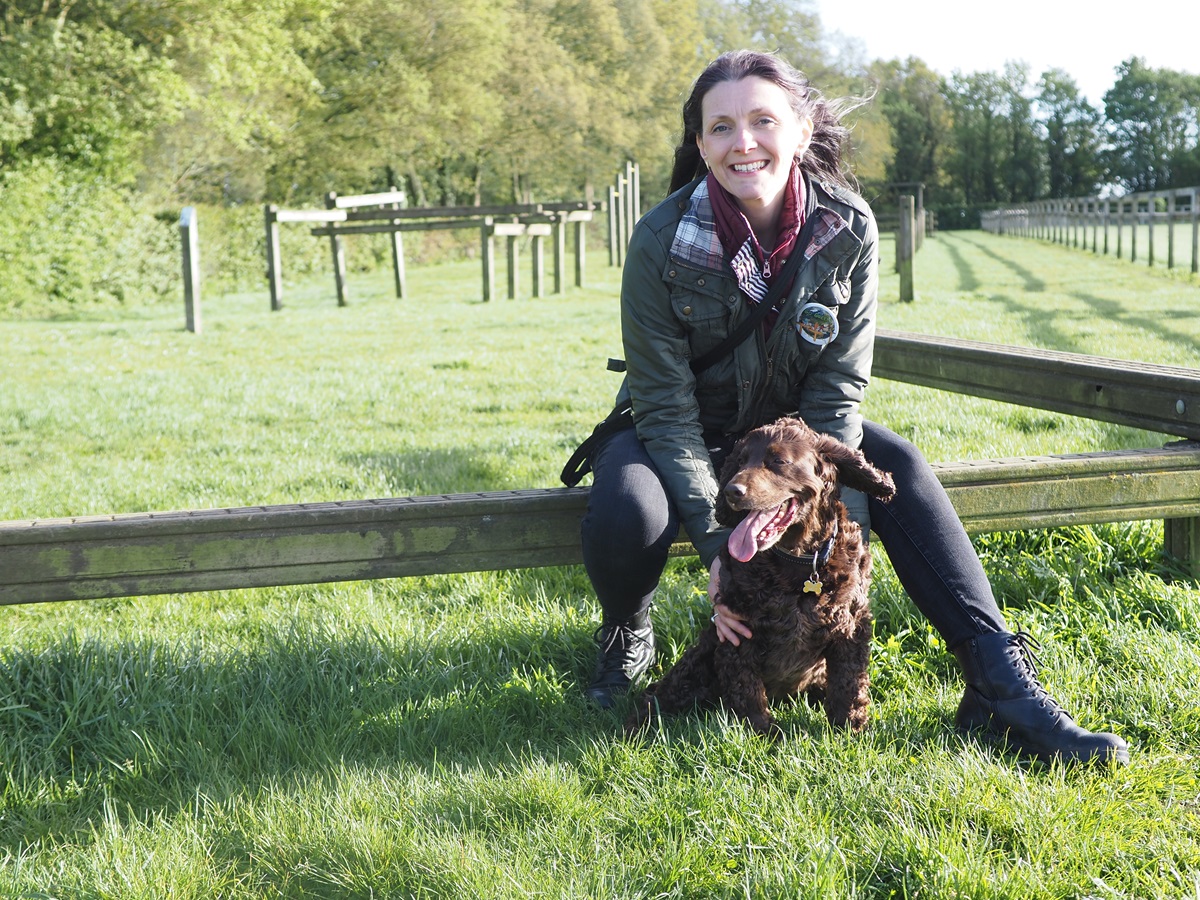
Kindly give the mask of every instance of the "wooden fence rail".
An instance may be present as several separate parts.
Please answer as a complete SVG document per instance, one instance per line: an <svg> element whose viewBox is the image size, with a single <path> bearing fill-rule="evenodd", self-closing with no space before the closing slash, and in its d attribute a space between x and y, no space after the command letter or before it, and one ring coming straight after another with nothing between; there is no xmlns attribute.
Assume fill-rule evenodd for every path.
<svg viewBox="0 0 1200 900"><path fill-rule="evenodd" d="M1156 235L1159 226L1166 226L1166 268L1174 269L1180 260L1177 225L1190 229L1190 272L1200 273L1200 186L1163 191L1134 193L1117 198L1088 197L1042 200L982 213L981 220L983 230L997 234L1008 234L1044 240L1086 250L1090 248L1094 254L1110 254L1136 262L1139 257L1139 235L1145 240L1144 255L1149 266L1155 265L1158 254Z"/></svg>
<svg viewBox="0 0 1200 900"><path fill-rule="evenodd" d="M584 285L586 244L585 227L603 205L584 201L504 205L404 208L402 191L341 197L332 191L326 197L326 210L282 210L269 203L264 209L266 233L267 268L272 310L282 309L283 286L278 227L280 223L309 223L312 236L329 238L339 307L348 304L347 268L343 238L351 235L382 234L390 235L397 297L403 299L407 293L402 235L407 232L442 230L480 230L483 300L488 301L495 297L495 270L494 237L501 236L508 240L509 278L509 298L517 296L517 241L529 236L533 247L533 286L539 292L544 284L542 238L553 237L555 274L554 293L563 292L567 227L574 225L575 286Z"/></svg>
<svg viewBox="0 0 1200 900"><path fill-rule="evenodd" d="M88 599L574 564L582 561L578 531L589 489L552 489L9 522L0 523L0 604ZM1200 517L1200 444L1185 441L1162 449L965 462L934 466L961 518L970 533L1163 517L1187 521ZM694 552L685 541L674 552Z"/></svg>
<svg viewBox="0 0 1200 900"><path fill-rule="evenodd" d="M558 488L471 494L0 522L0 604L115 597L580 563L579 526L588 490ZM1166 548L1196 576L1200 576L1200 441L1186 440L1159 448L946 463L934 467L969 533L1160 518L1165 520ZM1179 437L1200 438L1200 371L887 332L877 340L876 375L1142 427ZM684 541L675 552L692 552Z"/></svg>

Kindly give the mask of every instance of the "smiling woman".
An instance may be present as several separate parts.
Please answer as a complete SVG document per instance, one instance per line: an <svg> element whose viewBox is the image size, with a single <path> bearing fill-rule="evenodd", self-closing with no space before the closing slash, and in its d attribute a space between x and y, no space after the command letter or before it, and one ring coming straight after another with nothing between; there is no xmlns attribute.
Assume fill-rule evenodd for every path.
<svg viewBox="0 0 1200 900"><path fill-rule="evenodd" d="M786 190L792 179L795 161L802 157L812 139L813 121L809 116L799 117L793 112L787 94L778 85L759 77L753 76L738 82L724 82L715 86L705 95L702 105L704 129L696 138L701 157L720 185L735 199L762 244L772 246Z"/></svg>
<svg viewBox="0 0 1200 900"><path fill-rule="evenodd" d="M978 557L945 492L918 448L881 425L865 421L860 410L871 370L878 308L878 230L869 206L850 187L842 156L849 135L838 114L846 105L827 102L796 69L774 55L738 50L718 57L699 76L683 109L683 133L676 151L671 195L642 218L634 230L622 277L621 318L627 377L616 402L631 405L633 427L607 434L592 449L593 483L581 529L584 561L602 610L597 667L587 695L606 708L655 662L650 609L672 543L683 526L707 567L716 636L736 649L755 640L743 617L722 602L722 588L760 549L717 521L718 472L735 441L757 427L783 417L798 417L814 430L861 452L869 463L895 477L896 496L886 501L846 489L840 498L864 534L876 532L901 583L961 663L968 683L956 718L960 729L1007 735L1011 746L1041 758L1128 761L1126 743L1116 735L1082 730L1039 684L1024 636L1011 634ZM722 571L722 550L732 543L727 572Z"/></svg>

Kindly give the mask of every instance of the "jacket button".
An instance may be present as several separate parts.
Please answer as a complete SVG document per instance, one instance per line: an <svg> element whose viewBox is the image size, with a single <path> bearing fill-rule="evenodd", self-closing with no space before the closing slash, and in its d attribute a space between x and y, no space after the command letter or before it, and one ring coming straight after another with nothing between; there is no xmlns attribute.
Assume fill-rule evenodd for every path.
<svg viewBox="0 0 1200 900"><path fill-rule="evenodd" d="M690 316L693 310L691 306L686 306L682 308L682 313L686 316Z"/></svg>
<svg viewBox="0 0 1200 900"><path fill-rule="evenodd" d="M697 285L702 287L705 283L705 279L702 277L697 280Z"/></svg>
<svg viewBox="0 0 1200 900"><path fill-rule="evenodd" d="M750 383L748 380L742 382L742 388L745 389L749 389L750 387Z"/></svg>
<svg viewBox="0 0 1200 900"><path fill-rule="evenodd" d="M673 278L677 277L676 276L676 271L671 269L668 273L668 277Z"/></svg>

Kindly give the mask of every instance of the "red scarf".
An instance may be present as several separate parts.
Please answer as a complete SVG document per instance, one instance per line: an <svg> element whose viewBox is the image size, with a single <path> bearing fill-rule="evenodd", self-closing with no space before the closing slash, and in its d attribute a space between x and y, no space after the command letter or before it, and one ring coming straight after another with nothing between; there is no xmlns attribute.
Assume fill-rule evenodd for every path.
<svg viewBox="0 0 1200 900"><path fill-rule="evenodd" d="M775 247L766 255L753 232L746 217L737 206L736 199L723 188L710 171L706 179L718 237L726 252L727 259L733 262L748 242L758 273L746 272L743 267L734 263L734 272L741 286L753 300L762 295L746 282L753 281L756 273L768 286L775 273L779 271L794 247L804 220L804 185L798 160L791 165L789 181L785 189Z"/></svg>

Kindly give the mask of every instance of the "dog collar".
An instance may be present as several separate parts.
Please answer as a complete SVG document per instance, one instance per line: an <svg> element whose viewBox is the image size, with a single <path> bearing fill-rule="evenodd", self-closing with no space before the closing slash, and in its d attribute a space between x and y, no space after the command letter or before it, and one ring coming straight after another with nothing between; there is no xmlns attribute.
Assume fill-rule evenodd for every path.
<svg viewBox="0 0 1200 900"><path fill-rule="evenodd" d="M804 593L813 593L820 597L823 590L823 584L820 578L820 568L828 562L839 533L838 523L835 519L833 533L817 552L809 554L791 554L773 545L770 549L777 555L804 565L812 565L811 575L806 579L803 588Z"/></svg>
<svg viewBox="0 0 1200 900"><path fill-rule="evenodd" d="M771 552L785 559L806 566L812 566L814 573L820 568L826 565L831 555L839 534L839 528L835 520L833 533L815 553L794 554L782 549L778 545L774 545L770 548Z"/></svg>

